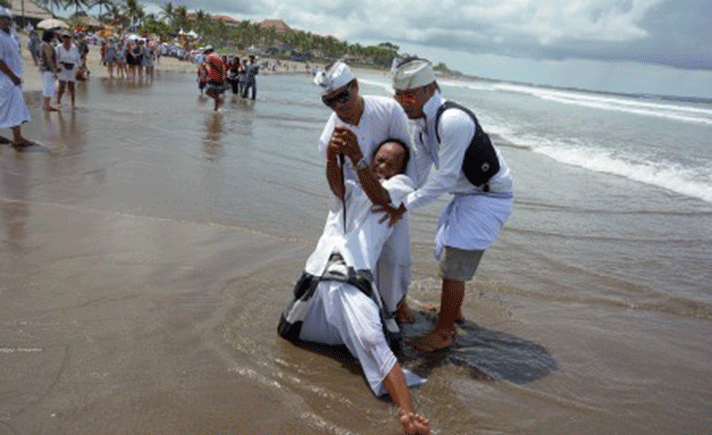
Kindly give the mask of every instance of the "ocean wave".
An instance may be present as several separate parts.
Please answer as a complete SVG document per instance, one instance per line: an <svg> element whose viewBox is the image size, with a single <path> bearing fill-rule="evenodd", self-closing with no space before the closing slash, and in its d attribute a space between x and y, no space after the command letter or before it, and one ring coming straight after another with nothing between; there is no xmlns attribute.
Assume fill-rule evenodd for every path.
<svg viewBox="0 0 712 435"><path fill-rule="evenodd" d="M685 167L678 163L663 160L654 162L643 160L635 156L629 156L616 152L599 148L559 143L550 143L537 146L530 144L534 152L546 155L560 162L598 172L607 173L624 177L642 183L659 187L682 195L700 199L712 204L712 169L708 167Z"/></svg>
<svg viewBox="0 0 712 435"><path fill-rule="evenodd" d="M559 103L603 110L623 112L643 116L653 116L691 124L712 125L712 108L681 104L677 102L659 102L642 100L640 96L609 95L603 94L589 93L582 91L555 89L503 82L487 83L445 81L444 85L464 88L474 91L507 92L529 95L540 99Z"/></svg>

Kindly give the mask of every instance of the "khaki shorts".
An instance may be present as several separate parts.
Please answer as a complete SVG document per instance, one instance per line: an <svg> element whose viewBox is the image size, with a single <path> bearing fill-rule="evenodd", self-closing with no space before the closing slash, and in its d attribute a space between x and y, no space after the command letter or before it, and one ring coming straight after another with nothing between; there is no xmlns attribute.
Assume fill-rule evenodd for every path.
<svg viewBox="0 0 712 435"><path fill-rule="evenodd" d="M484 250L465 250L446 246L440 262L440 278L458 281L468 281L472 279L481 260Z"/></svg>

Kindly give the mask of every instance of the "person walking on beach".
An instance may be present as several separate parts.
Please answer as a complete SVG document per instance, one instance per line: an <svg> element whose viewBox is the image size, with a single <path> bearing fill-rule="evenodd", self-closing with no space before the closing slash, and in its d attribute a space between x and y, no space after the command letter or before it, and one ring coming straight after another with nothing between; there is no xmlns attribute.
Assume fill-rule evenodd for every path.
<svg viewBox="0 0 712 435"><path fill-rule="evenodd" d="M62 35L62 44L58 46L56 50L57 54L57 60L60 70L58 76L59 84L59 88L57 92L56 101L57 106L61 106L61 99L65 91L65 87L68 88L71 100L71 107L75 110L75 85L77 74L77 70L81 62L81 58L78 48L72 41L72 35L67 32Z"/></svg>
<svg viewBox="0 0 712 435"><path fill-rule="evenodd" d="M206 87L206 94L215 100L214 110L217 111L219 107L223 102L222 94L224 93L225 89L226 66L220 57L216 53L215 55L212 45L205 48L205 53L207 56L205 61L208 71L208 81Z"/></svg>
<svg viewBox="0 0 712 435"><path fill-rule="evenodd" d="M43 31L42 38L42 42L40 46L40 72L42 79L42 85L43 107L44 111L56 111L57 109L50 104L55 92L55 80L57 79L58 69L56 55L56 51L53 45L53 41L56 35L54 31L49 29Z"/></svg>
<svg viewBox="0 0 712 435"><path fill-rule="evenodd" d="M472 279L485 250L498 236L501 228L511 214L513 206L512 181L508 166L498 149L492 145L473 114L467 109L443 99L430 62L420 58L408 58L403 60L396 59L391 72L396 101L401 105L410 119L415 121L414 136L415 157L420 183L418 189L408 195L397 209L386 204L382 209L389 215L391 224L397 222L405 212L425 205L447 192L452 193L452 199L443 212L436 230L435 255L440 261L440 274L442 278L441 304L437 322L433 331L425 336L408 342L421 351L434 351L448 348L454 340L456 320L460 317L466 282ZM429 179L431 164L438 169Z"/></svg>
<svg viewBox="0 0 712 435"><path fill-rule="evenodd" d="M22 60L19 41L13 33L13 27L12 15L9 9L0 6L0 128L10 128L13 134L12 145L19 148L31 145L33 143L22 136L21 125L30 120L30 114L24 99L22 88L22 75L24 66ZM10 140L0 137L0 142L5 143L10 142Z"/></svg>
<svg viewBox="0 0 712 435"><path fill-rule="evenodd" d="M127 56L126 45L122 39L118 43L116 50L116 62L117 76L121 79L125 79L128 73L127 70Z"/></svg>
<svg viewBox="0 0 712 435"><path fill-rule="evenodd" d="M396 139L410 147L410 141L407 118L402 108L391 98L369 95L360 95L358 81L346 63L338 61L315 73L314 82L320 87L322 102L332 110L331 114L321 134L318 145L320 153L326 159L326 150L331 142L336 141L354 144L360 148L364 160L353 166L347 159L342 165L346 179L358 181L357 170L370 164L374 151L378 145L387 139ZM383 251L382 257L378 264L376 280L390 312L397 311L397 316L400 321L412 322L412 318L405 302L405 297L410 281L410 264L411 266L409 223L407 215L395 228ZM416 174L414 165L409 163L406 174L412 179ZM338 197L338 192L331 190Z"/></svg>
<svg viewBox="0 0 712 435"><path fill-rule="evenodd" d="M426 435L431 433L429 421L423 416L415 412L408 387L422 384L424 380L400 367L384 330L384 325L395 325L392 317L385 312L373 278L377 260L393 228L379 221L380 217L370 211L374 204L398 203L414 187L412 181L404 175L409 153L408 148L398 141L386 140L376 151L372 164L358 167L358 180L344 180L339 163L340 155L345 155L354 166L363 161L364 156L357 143L335 139L327 146L327 179L332 190L336 191L340 201L333 201L325 227L315 250L307 260L304 273L295 287L295 297L281 317L278 328L279 335L293 342L310 342L329 345L345 345L358 360L371 390L377 396L388 394L395 405L400 408L399 419L404 433L408 435ZM390 332L397 333L397 327L387 327Z"/></svg>
<svg viewBox="0 0 712 435"><path fill-rule="evenodd" d="M144 70L147 79L154 79L154 62L155 52L153 48L152 44L150 40L146 40L144 47L144 51L142 59L142 66Z"/></svg>
<svg viewBox="0 0 712 435"><path fill-rule="evenodd" d="M90 73L90 72L86 64L86 61L89 50L88 42L83 32L77 32L75 36L76 36L76 45L80 56L80 60L79 64L77 68L77 72L83 81Z"/></svg>
<svg viewBox="0 0 712 435"><path fill-rule="evenodd" d="M250 99L255 100L256 98L256 76L259 72L259 66L256 64L254 55L249 55L248 58L245 69L245 80L242 95L243 98L247 98L250 91L251 91Z"/></svg>
<svg viewBox="0 0 712 435"><path fill-rule="evenodd" d="M37 67L39 64L39 57L41 40L37 32L34 29L30 31L28 43L28 49L32 57L34 63Z"/></svg>
<svg viewBox="0 0 712 435"><path fill-rule="evenodd" d="M107 72L110 79L113 78L114 69L117 58L117 47L115 39L110 39L106 44L103 59L104 64L107 68Z"/></svg>

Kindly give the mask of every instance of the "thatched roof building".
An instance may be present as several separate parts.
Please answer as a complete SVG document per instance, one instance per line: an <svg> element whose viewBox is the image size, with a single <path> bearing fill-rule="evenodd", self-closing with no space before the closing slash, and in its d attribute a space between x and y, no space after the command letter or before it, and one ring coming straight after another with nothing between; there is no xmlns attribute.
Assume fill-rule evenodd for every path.
<svg viewBox="0 0 712 435"><path fill-rule="evenodd" d="M50 11L37 5L31 0L10 0L11 6L11 11L14 17L14 20L18 26L23 27L29 23L36 27L36 24L40 21L49 18L53 18L54 16Z"/></svg>

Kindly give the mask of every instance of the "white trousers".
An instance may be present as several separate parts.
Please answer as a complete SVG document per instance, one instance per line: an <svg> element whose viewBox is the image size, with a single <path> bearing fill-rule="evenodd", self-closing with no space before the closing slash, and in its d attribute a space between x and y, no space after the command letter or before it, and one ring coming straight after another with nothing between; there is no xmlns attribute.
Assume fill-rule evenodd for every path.
<svg viewBox="0 0 712 435"><path fill-rule="evenodd" d="M51 71L43 71L42 74L42 81L43 85L42 94L44 98L50 98L54 96L55 90L55 82L53 74Z"/></svg>

